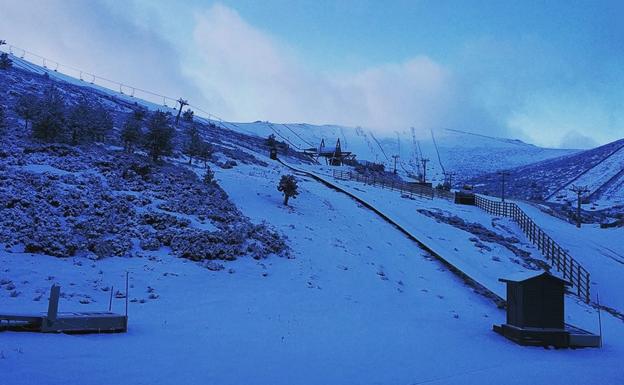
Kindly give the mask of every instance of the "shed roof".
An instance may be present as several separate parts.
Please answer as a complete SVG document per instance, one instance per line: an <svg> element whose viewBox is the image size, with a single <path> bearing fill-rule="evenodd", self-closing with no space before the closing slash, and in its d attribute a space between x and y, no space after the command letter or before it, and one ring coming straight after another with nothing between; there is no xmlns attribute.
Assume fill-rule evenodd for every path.
<svg viewBox="0 0 624 385"><path fill-rule="evenodd" d="M567 285L571 285L570 282L561 278L551 274L545 271L538 270L534 271L521 272L515 273L503 278L499 278L499 281L504 282L512 282L516 283L530 280L535 278L544 276L556 280L560 281Z"/></svg>

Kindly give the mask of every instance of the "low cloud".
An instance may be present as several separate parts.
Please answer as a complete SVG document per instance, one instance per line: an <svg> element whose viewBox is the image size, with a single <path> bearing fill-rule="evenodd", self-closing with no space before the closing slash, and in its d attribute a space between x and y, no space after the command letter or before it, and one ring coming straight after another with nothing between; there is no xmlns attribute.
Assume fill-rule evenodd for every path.
<svg viewBox="0 0 624 385"><path fill-rule="evenodd" d="M78 68L122 83L165 93L175 97L182 95L203 103L202 94L193 84L181 75L176 48L157 35L132 23L114 16L106 5L93 1L69 0L22 0L3 3L0 9L0 36L9 43L66 65Z"/></svg>
<svg viewBox="0 0 624 385"><path fill-rule="evenodd" d="M354 126L361 125L385 132L391 132L411 126L426 128L440 126L448 110L452 96L451 75L442 66L426 56L420 56L399 64L389 64L354 73L326 74L310 71L296 56L291 49L269 34L254 27L241 18L237 12L227 7L217 4L196 15L196 25L193 36L196 52L201 60L184 68L187 75L198 80L208 99L229 117L238 120L302 121L319 124L330 123Z"/></svg>

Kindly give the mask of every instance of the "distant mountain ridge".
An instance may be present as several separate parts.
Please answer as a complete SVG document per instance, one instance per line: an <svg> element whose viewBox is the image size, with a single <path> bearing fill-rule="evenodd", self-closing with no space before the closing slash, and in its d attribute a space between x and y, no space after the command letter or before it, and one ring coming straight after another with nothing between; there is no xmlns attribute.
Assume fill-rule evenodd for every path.
<svg viewBox="0 0 624 385"><path fill-rule="evenodd" d="M588 188L588 198L597 206L610 206L624 203L624 138L596 148L564 156L510 169L506 184L506 195L517 198L547 201L553 203L565 203L576 200L576 194L571 191L572 186L584 186ZM499 195L501 185L500 176L495 173L491 173L473 178L468 181L476 186L477 191L491 194Z"/></svg>

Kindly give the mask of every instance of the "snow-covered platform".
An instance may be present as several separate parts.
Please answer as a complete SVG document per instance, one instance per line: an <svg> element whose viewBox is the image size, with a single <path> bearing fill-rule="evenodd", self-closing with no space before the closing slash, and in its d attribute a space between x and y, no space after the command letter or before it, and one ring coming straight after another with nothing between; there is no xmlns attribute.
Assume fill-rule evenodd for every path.
<svg viewBox="0 0 624 385"><path fill-rule="evenodd" d="M49 333L93 333L116 332L127 332L127 315L116 314L109 311L93 312L64 312L58 313L58 304L60 291L60 287L55 285L51 290L49 306L47 313L31 314L4 314L0 313L0 331L6 330L19 331L29 331Z"/></svg>

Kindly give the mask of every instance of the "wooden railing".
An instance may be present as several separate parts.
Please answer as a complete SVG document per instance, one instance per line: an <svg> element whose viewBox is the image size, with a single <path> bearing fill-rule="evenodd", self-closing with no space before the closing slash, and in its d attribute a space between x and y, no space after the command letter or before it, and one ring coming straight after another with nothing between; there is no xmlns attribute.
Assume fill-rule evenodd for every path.
<svg viewBox="0 0 624 385"><path fill-rule="evenodd" d="M575 288L578 296L586 302L590 302L590 273L578 263L575 259L540 228L516 203L496 201L477 195L475 201L476 206L493 215L504 216L512 218L519 226L523 231L527 237L550 262L552 266L562 273L564 279L570 281Z"/></svg>
<svg viewBox="0 0 624 385"><path fill-rule="evenodd" d="M387 189L399 191L402 194L421 197L431 199L435 197L452 200L454 199L454 193L445 190L437 189L425 185L421 185L413 183L408 183L399 180L379 177L374 175L364 175L348 171L337 170L333 170L333 177L337 179L355 181Z"/></svg>

